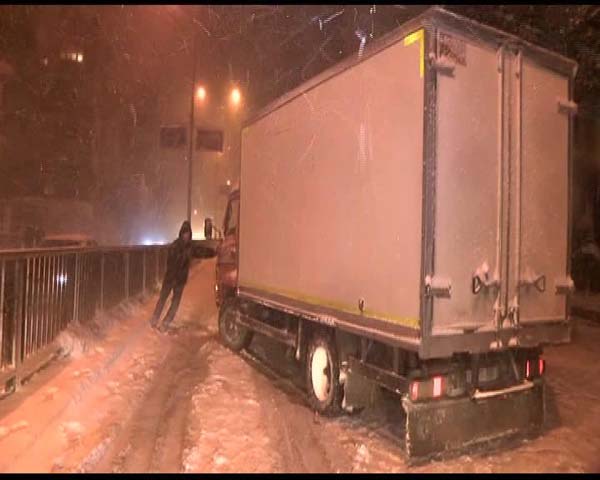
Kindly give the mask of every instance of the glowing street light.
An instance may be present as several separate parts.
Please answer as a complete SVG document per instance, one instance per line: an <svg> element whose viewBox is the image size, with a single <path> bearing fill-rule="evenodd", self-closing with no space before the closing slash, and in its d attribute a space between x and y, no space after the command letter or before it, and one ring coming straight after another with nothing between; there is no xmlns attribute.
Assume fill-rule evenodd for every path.
<svg viewBox="0 0 600 480"><path fill-rule="evenodd" d="M234 88L231 92L230 97L231 103L235 106L237 107L241 102L241 93L239 89L238 88Z"/></svg>
<svg viewBox="0 0 600 480"><path fill-rule="evenodd" d="M203 101L205 100L207 94L206 89L202 86L201 86L197 88L196 92L196 96L198 100Z"/></svg>

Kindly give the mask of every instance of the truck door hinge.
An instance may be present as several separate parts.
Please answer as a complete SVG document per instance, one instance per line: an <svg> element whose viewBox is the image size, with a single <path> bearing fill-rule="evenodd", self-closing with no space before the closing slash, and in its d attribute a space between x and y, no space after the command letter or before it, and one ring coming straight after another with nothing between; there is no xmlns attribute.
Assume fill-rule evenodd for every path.
<svg viewBox="0 0 600 480"><path fill-rule="evenodd" d="M425 296L435 297L450 298L452 288L450 279L443 278L439 278L434 276L427 275L425 279Z"/></svg>
<svg viewBox="0 0 600 480"><path fill-rule="evenodd" d="M504 51L505 47L503 46L498 49L497 54L497 69L499 73L502 73L504 69L503 63L504 55Z"/></svg>
<svg viewBox="0 0 600 480"><path fill-rule="evenodd" d="M562 98L557 98L558 109L559 113L565 113L571 115L576 115L578 111L578 105L573 101Z"/></svg>
<svg viewBox="0 0 600 480"><path fill-rule="evenodd" d="M520 316L518 298L519 297L515 296L512 301L508 309L508 314L507 316L512 326L518 327L520 322Z"/></svg>
<svg viewBox="0 0 600 480"><path fill-rule="evenodd" d="M569 276L563 278L557 279L555 282L556 291L554 292L558 295L568 295L574 292L575 288L573 279Z"/></svg>
<svg viewBox="0 0 600 480"><path fill-rule="evenodd" d="M500 330L505 319L507 315L506 308L502 303L501 296L499 292L494 304L493 309L494 319L495 325L497 330Z"/></svg>
<svg viewBox="0 0 600 480"><path fill-rule="evenodd" d="M454 76L455 65L447 59L443 57L436 57L432 52L429 56L429 62L432 68L439 72L439 73L444 74L450 76Z"/></svg>

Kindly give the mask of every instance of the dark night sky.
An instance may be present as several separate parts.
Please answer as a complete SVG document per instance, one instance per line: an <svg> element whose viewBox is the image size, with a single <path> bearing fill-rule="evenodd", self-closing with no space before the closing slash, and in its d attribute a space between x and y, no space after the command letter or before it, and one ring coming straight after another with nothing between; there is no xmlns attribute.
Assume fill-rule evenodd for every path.
<svg viewBox="0 0 600 480"><path fill-rule="evenodd" d="M372 42L430 7L411 5L294 5L275 6L172 5L0 6L0 59L10 64L16 73L4 85L0 131L0 196L47 195L80 199L100 206L101 216L122 214L124 225L150 208L133 199L136 194L131 192L132 179L144 177L152 198L161 199L157 147L164 106L188 95L192 72L192 38L197 37L197 83L205 85L211 97L223 100L234 83L241 88L247 111L259 108L349 56L357 54L364 38L367 49ZM575 59L580 66L575 88L575 100L582 107L578 118L600 116L600 7L591 5L449 5L449 9ZM588 129L587 141L576 143L577 175L591 184L585 189L592 193L599 165L593 154L593 128ZM60 60L61 52L81 52L85 58L82 63Z"/></svg>
<svg viewBox="0 0 600 480"><path fill-rule="evenodd" d="M135 95L140 83L156 87L174 74L191 75L191 33L196 32L200 43L199 56L200 79L226 89L229 82L241 83L248 91L249 104L260 105L271 100L358 50L362 34L370 42L423 11L429 6L378 5L222 6L199 5L106 6L34 7L35 26L22 17L25 6L3 6L0 30L0 55L18 59L27 48L31 30L48 29L51 35L37 36L38 55L55 42L74 39L92 49L103 43L113 55L113 62L106 67L113 70L113 77L123 76L119 82L124 93ZM600 59L599 8L590 6L536 6L520 5L498 6L452 6L448 8L574 57L582 64L577 94L587 100L598 96L597 77ZM165 63L175 58L176 71L165 72Z"/></svg>
<svg viewBox="0 0 600 480"><path fill-rule="evenodd" d="M425 10L428 6L400 5L335 5L233 6L187 5L113 6L91 5L87 6L0 6L0 59L8 60L17 72L17 87L4 95L4 109L11 110L3 127L4 136L14 141L3 161L6 167L11 158L18 159L13 168L30 178L39 170L38 165L60 150L52 141L62 139L46 125L73 132L79 140L77 148L92 145L96 150L89 155L115 159L115 164L129 165L133 172L137 167L134 160L145 156L144 146L139 142L133 145L130 136L131 122L151 128L157 117L157 101L181 86L174 79L192 79L192 36L197 35L198 83L205 84L213 96L223 98L233 84L239 84L249 109L262 106L343 59L358 52L362 37L369 43ZM450 9L574 58L581 64L575 89L576 102L593 106L600 104L600 6L452 5ZM53 58L66 49L85 51L85 60L78 71L75 66L42 68L43 57ZM40 136L39 152L30 148L28 138ZM65 155L80 158L72 145Z"/></svg>
<svg viewBox="0 0 600 480"><path fill-rule="evenodd" d="M358 51L361 34L367 38L367 44L425 10L429 6L371 5L310 5L306 6L265 6L261 7L187 6L181 8L188 16L198 18L197 30L206 42L210 65L219 66L220 76L232 74L237 81L247 81L251 99L260 105L278 96L350 55ZM545 47L574 58L581 64L576 89L577 98L591 104L596 100L599 92L600 54L600 7L586 6L538 6L520 5L498 6L452 6L448 8L482 22L505 30Z"/></svg>

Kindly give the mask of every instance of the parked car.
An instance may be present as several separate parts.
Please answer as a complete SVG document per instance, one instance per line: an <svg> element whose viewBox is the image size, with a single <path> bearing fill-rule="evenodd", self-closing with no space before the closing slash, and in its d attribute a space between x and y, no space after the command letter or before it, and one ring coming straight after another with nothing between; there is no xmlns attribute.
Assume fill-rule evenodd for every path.
<svg viewBox="0 0 600 480"><path fill-rule="evenodd" d="M39 244L41 248L55 248L78 247L83 247L90 248L98 246L97 242L90 236L82 234L59 234L55 235L46 235Z"/></svg>

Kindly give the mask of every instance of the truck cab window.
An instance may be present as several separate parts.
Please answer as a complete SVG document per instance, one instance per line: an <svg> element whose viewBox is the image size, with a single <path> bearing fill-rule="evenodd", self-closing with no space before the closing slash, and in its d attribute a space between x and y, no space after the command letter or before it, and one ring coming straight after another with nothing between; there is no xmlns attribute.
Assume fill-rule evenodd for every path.
<svg viewBox="0 0 600 480"><path fill-rule="evenodd" d="M225 236L232 235L236 234L237 230L238 217L239 211L239 199L235 199L230 202L227 212L224 233Z"/></svg>

